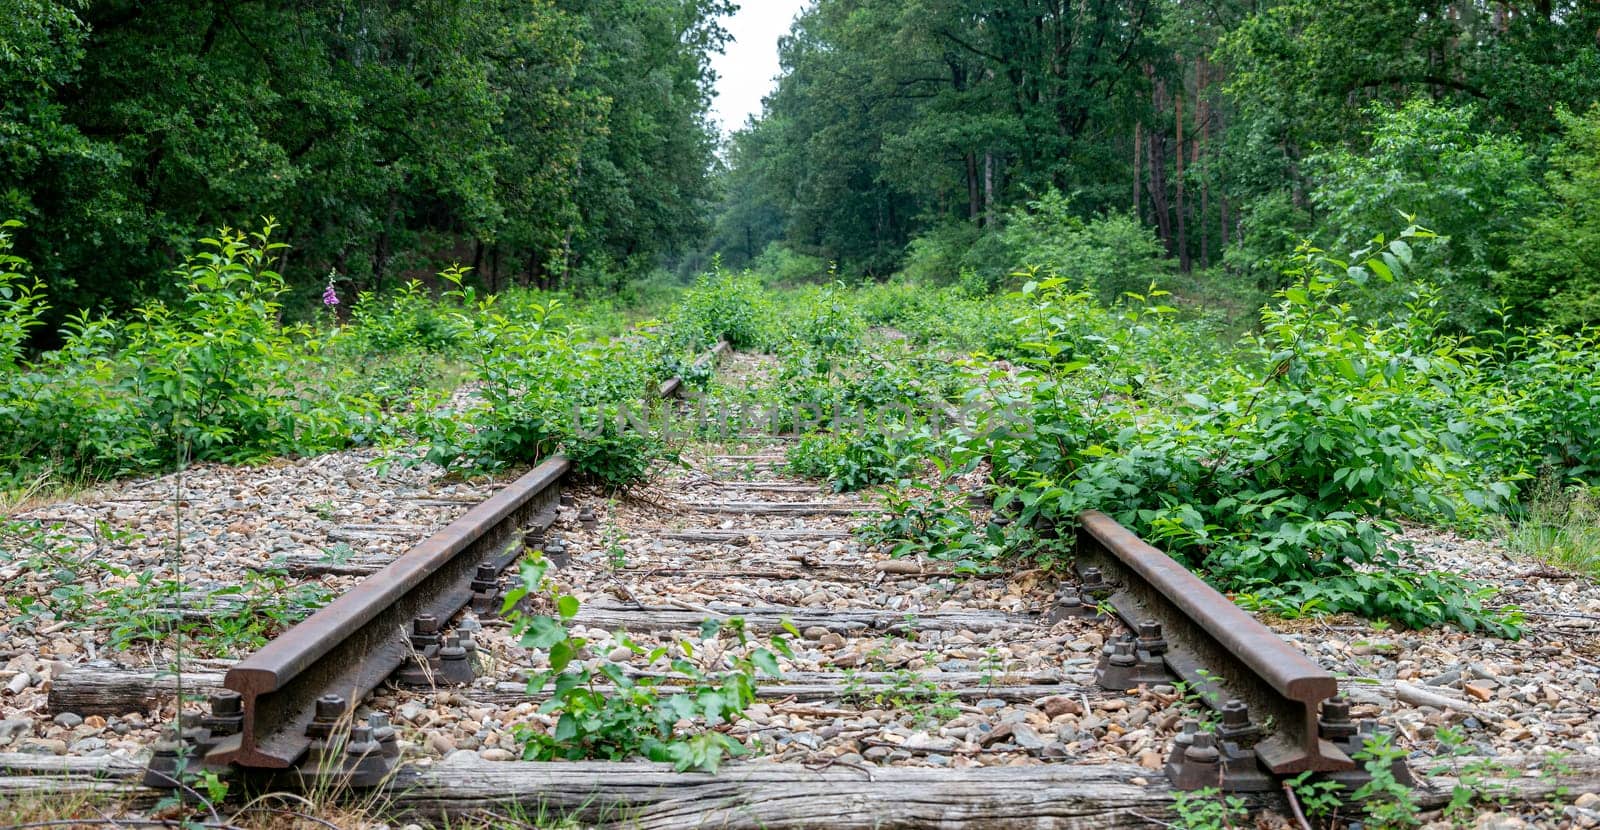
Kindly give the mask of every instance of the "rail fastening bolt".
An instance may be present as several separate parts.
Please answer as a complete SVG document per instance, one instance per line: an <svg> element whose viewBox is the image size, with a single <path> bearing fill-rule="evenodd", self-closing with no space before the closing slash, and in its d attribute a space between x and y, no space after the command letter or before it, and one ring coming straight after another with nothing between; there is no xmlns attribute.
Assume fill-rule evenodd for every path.
<svg viewBox="0 0 1600 830"><path fill-rule="evenodd" d="M1231 699L1224 704L1221 710L1222 722L1225 727L1241 727L1249 725L1249 708L1241 699Z"/></svg>
<svg viewBox="0 0 1600 830"><path fill-rule="evenodd" d="M1174 736L1173 740L1175 747L1185 749L1193 744L1194 738L1199 731L1198 726L1198 721L1194 719L1185 719L1182 723L1180 732Z"/></svg>
<svg viewBox="0 0 1600 830"><path fill-rule="evenodd" d="M342 696L335 694L325 694L317 699L315 709L315 719L324 722L334 722L344 715L346 702Z"/></svg>
<svg viewBox="0 0 1600 830"><path fill-rule="evenodd" d="M1341 696L1336 696L1323 702L1318 723L1320 736L1325 739L1337 741L1355 736L1358 732L1358 726L1350 718L1351 707L1349 701Z"/></svg>
<svg viewBox="0 0 1600 830"><path fill-rule="evenodd" d="M373 730L370 726L359 725L352 728L349 740L346 745L346 754L354 756L362 756L373 753L379 750L379 746L373 739Z"/></svg>
<svg viewBox="0 0 1600 830"><path fill-rule="evenodd" d="M1168 646L1163 637L1163 632L1161 622L1154 620L1147 620L1139 623L1138 646L1153 656L1160 656L1166 653Z"/></svg>
<svg viewBox="0 0 1600 830"><path fill-rule="evenodd" d="M1214 765L1220 762L1220 754L1215 743L1215 736L1208 732L1196 732L1191 745L1184 751L1184 762L1206 765Z"/></svg>
<svg viewBox="0 0 1600 830"><path fill-rule="evenodd" d="M1109 658L1109 663L1114 666L1121 667L1131 667L1137 664L1137 660L1133 652L1132 644L1124 640L1116 643L1113 651Z"/></svg>
<svg viewBox="0 0 1600 830"><path fill-rule="evenodd" d="M242 713L242 697L238 692L231 690L222 690L212 694L209 698L210 709L213 716L230 716Z"/></svg>

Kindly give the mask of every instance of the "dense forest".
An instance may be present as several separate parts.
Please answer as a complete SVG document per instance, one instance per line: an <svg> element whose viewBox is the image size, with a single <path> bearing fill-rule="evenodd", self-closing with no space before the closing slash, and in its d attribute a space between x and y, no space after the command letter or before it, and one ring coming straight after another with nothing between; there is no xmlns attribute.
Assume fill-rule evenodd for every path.
<svg viewBox="0 0 1600 830"><path fill-rule="evenodd" d="M274 216L284 229L284 273L309 301L331 273L342 288L382 289L457 261L472 265L491 288L516 283L611 286L611 275L636 272L700 238L711 188L707 173L716 145L704 117L711 93L707 54L724 41L716 19L730 8L723 0L586 0L273 3L3 0L0 9L0 217L24 222L16 247L48 284L56 306L124 309L163 292L166 272L207 232Z"/></svg>
<svg viewBox="0 0 1600 830"><path fill-rule="evenodd" d="M1276 288L1280 263L1302 237L1347 251L1413 221L1450 238L1428 251L1430 279L1450 286L1455 321L1475 328L1504 305L1520 320L1574 324L1600 319L1595 292L1600 123L1600 8L1589 2L1449 0L1220 0L1017 0L822 0L800 18L781 47L784 71L762 115L733 136L714 244L731 266L754 262L814 272L820 263L782 259L784 253L837 262L843 273L1003 276L1042 231L1062 242L1057 265L1072 269L1109 244L1131 277L1108 294L1135 287L1165 265L1231 288Z"/></svg>
<svg viewBox="0 0 1600 830"><path fill-rule="evenodd" d="M0 217L24 223L14 246L49 286L57 317L74 308L125 310L172 291L165 272L209 230L274 217L284 230L280 268L307 306L322 286L378 291L461 261L491 290L517 283L608 295L656 272L692 273L716 255L734 269L753 264L786 279L839 275L1003 282L1024 250L1057 272L1090 271L1114 248L1119 266L1099 287L1108 299L1174 272L1180 292L1252 306L1281 282L1280 265L1302 238L1347 251L1414 222L1448 238L1424 251L1430 281L1449 287L1452 324L1470 331L1494 319L1574 325L1600 320L1596 158L1600 156L1600 8L1580 0L1220 0L1015 0L821 0L804 10L780 45L782 71L761 115L739 128L723 146L706 113L715 87L707 56L725 43L726 0L237 4L3 0L0 72Z"/></svg>

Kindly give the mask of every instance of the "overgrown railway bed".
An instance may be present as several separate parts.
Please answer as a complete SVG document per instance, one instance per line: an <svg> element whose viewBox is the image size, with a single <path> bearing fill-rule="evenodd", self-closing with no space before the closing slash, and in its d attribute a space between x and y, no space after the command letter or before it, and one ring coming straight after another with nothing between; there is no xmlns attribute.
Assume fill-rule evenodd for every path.
<svg viewBox="0 0 1600 830"><path fill-rule="evenodd" d="M1522 575L1522 587L1544 580L1548 593L1529 638L1514 644L1442 632L1396 633L1353 622L1275 623L1275 633L1171 571L1142 570L1140 545L1102 517L1086 517L1084 542L1108 587L1087 573L1065 583L1039 571L984 578L956 575L940 562L912 566L858 542L851 530L879 510L870 498L832 495L783 473L783 441L697 446L651 487L621 499L570 486L559 503L559 471L539 470L497 492L498 509L453 510L456 523L403 553L354 543L349 557L287 556L282 563L291 583L358 587L245 661L197 663L182 679L186 693L220 694L199 750L244 772L303 766L320 727L306 725L319 695L349 687L357 724L376 713L396 728L393 763L366 766L341 754L321 766L333 778L354 770L380 778L396 813L424 818L520 808L640 827L932 826L967 820L989 826L1120 827L1172 822L1173 786L1222 783L1252 806L1292 816L1280 783L1302 769L1350 776L1348 736L1363 721L1386 731L1422 774L1447 754L1450 775L1424 775L1410 797L1420 806L1443 806L1459 784L1508 801L1505 811L1556 826L1600 820L1580 794L1600 789L1600 751L1595 734L1596 629L1584 587L1538 573ZM548 576L581 603L570 629L589 642L579 660L631 679L659 676L667 666L648 652L686 639L699 644L691 660L706 668L739 651L726 634L737 617L759 642L794 626L782 678L761 680L756 703L723 730L752 752L712 775L641 762L521 762L517 730L550 731L557 723L526 690L526 675L549 668L545 651L526 648L472 596L481 559L508 567L528 546L544 548L561 567ZM137 803L152 800L143 761L83 741L170 716L175 680L156 659L128 666L56 659L43 683L13 654L10 668L37 710L10 743L28 752L0 755L0 795L97 788ZM407 686L387 677L409 654L398 625L425 612L445 622L443 647L452 632L471 631L477 676L463 685ZM1184 721L1205 714L1208 692L1214 709L1235 696L1250 699L1260 742L1231 714L1220 718L1219 735L1262 756L1212 760L1211 735L1185 737ZM734 354L724 382L759 385L762 359ZM1122 646L1128 627L1155 618L1164 623L1165 656L1153 630ZM1175 738L1195 744L1187 764L1168 770ZM1319 741L1316 709L1337 687L1349 706L1324 707ZM225 689L244 693L245 734ZM368 747L366 728L333 743ZM707 619L721 621L722 633L703 640ZM615 639L624 629L638 650Z"/></svg>

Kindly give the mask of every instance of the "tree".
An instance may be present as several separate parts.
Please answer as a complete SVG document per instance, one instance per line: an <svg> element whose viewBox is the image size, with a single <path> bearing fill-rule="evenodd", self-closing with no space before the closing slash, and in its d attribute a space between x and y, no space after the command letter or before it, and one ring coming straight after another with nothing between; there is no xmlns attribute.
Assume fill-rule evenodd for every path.
<svg viewBox="0 0 1600 830"><path fill-rule="evenodd" d="M1550 201L1528 224L1528 230L1511 256L1509 269L1501 275L1499 284L1513 310L1525 321L1542 319L1563 327L1600 323L1600 103L1579 116L1564 112L1557 114L1566 131L1553 152L1546 180Z"/></svg>
<svg viewBox="0 0 1600 830"><path fill-rule="evenodd" d="M1397 108L1375 102L1363 113L1374 123L1363 151L1340 147L1307 158L1306 167L1315 184L1312 198L1320 213L1319 234L1333 250L1354 250L1369 240L1408 224L1401 214L1414 216L1414 221L1448 238L1445 244L1428 248L1429 279L1448 287L1455 323L1474 329L1497 304L1491 297L1491 274L1505 267L1510 248L1540 195L1527 150L1516 136L1491 134L1477 127L1478 107L1471 105L1452 107L1417 98Z"/></svg>

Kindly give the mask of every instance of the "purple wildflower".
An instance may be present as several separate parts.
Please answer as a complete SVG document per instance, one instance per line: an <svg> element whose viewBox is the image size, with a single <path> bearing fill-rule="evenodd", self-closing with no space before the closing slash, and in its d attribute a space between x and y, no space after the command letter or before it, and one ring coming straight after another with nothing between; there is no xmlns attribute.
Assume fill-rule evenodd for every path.
<svg viewBox="0 0 1600 830"><path fill-rule="evenodd" d="M326 287L322 298L325 305L331 308L340 304L340 301L332 283L330 281Z"/></svg>

